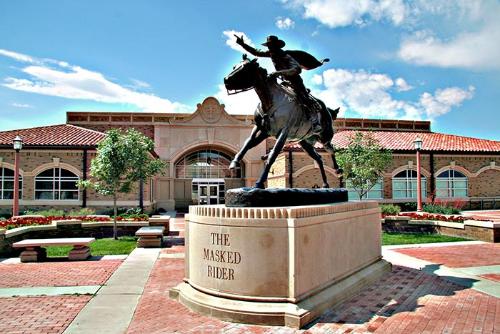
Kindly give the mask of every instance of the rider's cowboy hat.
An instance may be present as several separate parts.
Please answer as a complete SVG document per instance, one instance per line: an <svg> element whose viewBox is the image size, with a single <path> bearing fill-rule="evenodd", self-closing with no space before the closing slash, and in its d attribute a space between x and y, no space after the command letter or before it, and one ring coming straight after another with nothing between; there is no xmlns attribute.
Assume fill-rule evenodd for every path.
<svg viewBox="0 0 500 334"><path fill-rule="evenodd" d="M277 36L272 35L268 36L266 42L261 44L264 46L266 46L268 47L272 45L273 45L279 48L283 48L284 47L286 43L282 40L280 40Z"/></svg>

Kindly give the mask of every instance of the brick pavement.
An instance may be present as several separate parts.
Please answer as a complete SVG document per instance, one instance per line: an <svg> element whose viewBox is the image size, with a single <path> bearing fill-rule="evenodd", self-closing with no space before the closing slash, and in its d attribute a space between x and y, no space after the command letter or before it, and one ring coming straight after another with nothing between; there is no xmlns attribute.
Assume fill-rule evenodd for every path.
<svg viewBox="0 0 500 334"><path fill-rule="evenodd" d="M0 298L0 333L9 334L17 334L24 333L37 334L62 333L69 324L83 307L92 297L85 295L76 296L70 295L68 296L34 297Z"/></svg>
<svg viewBox="0 0 500 334"><path fill-rule="evenodd" d="M500 221L500 210L485 210L483 211L468 211L462 212L463 215L474 218L475 219L479 219L496 221L496 222Z"/></svg>
<svg viewBox="0 0 500 334"><path fill-rule="evenodd" d="M101 260L103 261L59 262L25 263L15 264L0 264L0 288L21 287L46 286L71 286L94 285L101 285L105 283L111 275L123 261L119 260Z"/></svg>
<svg viewBox="0 0 500 334"><path fill-rule="evenodd" d="M420 259L454 268L467 267L473 267L495 265L500 265L500 244L492 244L470 245L466 245L443 247L410 248L396 249L394 251Z"/></svg>
<svg viewBox="0 0 500 334"><path fill-rule="evenodd" d="M128 330L128 333L283 333L362 333L370 332L383 333L466 333L474 332L481 333L500 333L500 299L458 285L436 276L411 268L395 265L392 272L387 274L377 283L366 288L350 300L328 311L308 328L299 331L283 327L252 326L230 323L199 315L189 310L180 304L168 298L168 290L180 282L183 277L184 263L183 259L160 258L156 263ZM184 247L174 247L171 252L180 252Z"/></svg>

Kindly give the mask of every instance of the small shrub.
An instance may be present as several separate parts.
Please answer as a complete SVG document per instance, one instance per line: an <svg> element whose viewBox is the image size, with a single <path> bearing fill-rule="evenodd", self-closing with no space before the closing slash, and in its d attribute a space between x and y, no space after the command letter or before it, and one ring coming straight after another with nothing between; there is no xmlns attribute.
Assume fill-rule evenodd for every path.
<svg viewBox="0 0 500 334"><path fill-rule="evenodd" d="M399 205L401 209L401 211L416 211L417 209L417 203L415 202L407 202L405 203L400 203Z"/></svg>
<svg viewBox="0 0 500 334"><path fill-rule="evenodd" d="M381 204L380 207L382 212L382 216L395 216L399 214L401 210L399 206L392 204Z"/></svg>
<svg viewBox="0 0 500 334"><path fill-rule="evenodd" d="M88 208L80 208L82 209L70 211L70 212L66 215L70 217L81 216L95 215L95 210Z"/></svg>
<svg viewBox="0 0 500 334"><path fill-rule="evenodd" d="M48 209L46 210L42 210L38 211L32 210L26 210L22 213L25 215L41 215L45 217L62 217L65 215L63 210L52 209Z"/></svg>
<svg viewBox="0 0 500 334"><path fill-rule="evenodd" d="M459 214L461 210L453 206L444 205L436 204L427 204L423 206L423 211L430 213L435 213L449 215L455 214Z"/></svg>
<svg viewBox="0 0 500 334"><path fill-rule="evenodd" d="M0 211L0 219L3 218L7 219L11 217L12 213L12 209L10 208L1 208Z"/></svg>

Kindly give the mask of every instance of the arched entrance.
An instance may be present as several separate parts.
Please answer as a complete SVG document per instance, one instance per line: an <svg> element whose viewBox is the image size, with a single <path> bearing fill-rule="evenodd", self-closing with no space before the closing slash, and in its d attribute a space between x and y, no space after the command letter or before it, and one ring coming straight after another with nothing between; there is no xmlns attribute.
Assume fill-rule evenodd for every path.
<svg viewBox="0 0 500 334"><path fill-rule="evenodd" d="M228 188L226 183L230 183L231 179L241 179L244 175L244 165L242 164L241 168L234 173L229 170L229 165L232 158L226 153L216 149L210 148L198 150L189 153L180 158L175 164L175 175L177 179L192 179L191 188L191 198L193 203L202 205L207 204L224 204L224 192Z"/></svg>

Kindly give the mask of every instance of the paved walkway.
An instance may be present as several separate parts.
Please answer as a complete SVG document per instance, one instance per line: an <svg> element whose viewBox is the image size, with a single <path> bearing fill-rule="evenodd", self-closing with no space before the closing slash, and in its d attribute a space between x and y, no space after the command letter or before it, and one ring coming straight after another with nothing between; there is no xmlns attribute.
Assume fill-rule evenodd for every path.
<svg viewBox="0 0 500 334"><path fill-rule="evenodd" d="M177 218L172 222L173 230L167 249L136 249L125 261L119 260L72 262L54 262L34 264L0 264L0 333L7 333L195 333L437 333L500 333L500 245L480 242L470 242L383 247L383 256L393 264L393 270L375 284L367 287L349 301L329 310L305 329L295 330L284 327L258 326L231 323L199 315L168 298L169 289L182 281L184 274L183 220Z"/></svg>
<svg viewBox="0 0 500 334"><path fill-rule="evenodd" d="M479 210L477 211L463 211L461 214L465 216L471 217L477 219L482 219L491 220L496 222L500 222L500 210Z"/></svg>
<svg viewBox="0 0 500 334"><path fill-rule="evenodd" d="M103 257L92 260L79 262L61 261L54 260L50 262L38 263L20 263L18 258L4 259L0 261L0 333L62 333L97 291L120 265L123 261L112 257Z"/></svg>
<svg viewBox="0 0 500 334"><path fill-rule="evenodd" d="M168 298L168 290L183 279L184 262L181 255L185 249L181 246L163 250L155 265L128 330L129 334L142 333L367 333L371 332L384 333L500 333L500 299L489 293L481 292L471 287L474 280L459 280L455 282L447 276L437 274L431 270L419 270L433 263L399 253L397 247L383 250L389 260L394 261L393 271L384 276L379 282L362 290L359 294L350 300L328 311L306 329L296 330L284 327L256 326L230 323L199 315L187 309L180 304ZM405 246L405 249L418 249L422 250L436 248L445 252L449 245L417 247ZM475 242L466 242L454 247L483 247L488 244ZM478 253L470 250L463 257L473 261ZM482 271L500 273L496 268L491 267ZM491 281L495 286L496 292L500 291L500 284ZM495 245L496 250L500 245ZM397 263L403 261L403 265Z"/></svg>
<svg viewBox="0 0 500 334"><path fill-rule="evenodd" d="M138 302L143 292L144 286L148 280L153 266L158 257L160 250L159 248L146 249L142 248L136 248L127 258L123 263L114 273L108 281L97 293L83 309L64 332L69 334L80 333L124 333L126 330L135 311Z"/></svg>

